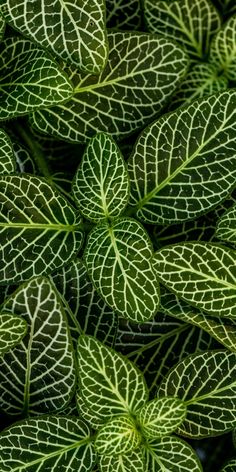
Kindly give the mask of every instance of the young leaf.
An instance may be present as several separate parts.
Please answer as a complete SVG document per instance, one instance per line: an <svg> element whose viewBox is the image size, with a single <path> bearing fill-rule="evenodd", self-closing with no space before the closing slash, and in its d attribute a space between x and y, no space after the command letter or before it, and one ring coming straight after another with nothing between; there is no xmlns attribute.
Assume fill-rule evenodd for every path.
<svg viewBox="0 0 236 472"><path fill-rule="evenodd" d="M174 396L182 399L187 407L187 415L185 421L178 427L177 433L185 436L198 438L223 434L236 426L236 354L225 351L207 351L209 352L191 355L173 367L162 382L158 392L158 397L169 396Z"/></svg>
<svg viewBox="0 0 236 472"><path fill-rule="evenodd" d="M235 472L236 468L236 458L234 459L233 459L229 462L222 468L220 472Z"/></svg>
<svg viewBox="0 0 236 472"><path fill-rule="evenodd" d="M77 390L76 395L76 408L79 415L90 427L96 431L97 430L101 428L104 424L104 419L100 418L95 414L92 413L85 402L83 397L79 391L80 390Z"/></svg>
<svg viewBox="0 0 236 472"><path fill-rule="evenodd" d="M64 66L74 85L74 97L65 104L50 109L37 112L32 115L32 123L39 131L70 141L83 143L100 131L104 131L121 138L126 136L136 131L150 121L159 113L175 90L186 71L187 59L182 49L168 39L148 34L132 32L110 32L109 37L109 45L110 51L107 65L101 74L97 77L80 75L73 67Z"/></svg>
<svg viewBox="0 0 236 472"><path fill-rule="evenodd" d="M221 23L219 14L212 4L207 0L173 0L169 1L153 0L145 0L144 5L145 18L147 25L149 31L153 33L160 33L179 42L185 48L189 55L195 59L204 58L208 52L210 41L213 34L218 31Z"/></svg>
<svg viewBox="0 0 236 472"><path fill-rule="evenodd" d="M176 430L179 425L183 422L186 416L187 411L184 402L177 398L166 397L152 400L142 407L137 413L137 421L140 423L142 435L148 440L158 438L169 435Z"/></svg>
<svg viewBox="0 0 236 472"><path fill-rule="evenodd" d="M78 368L80 391L83 397L85 403L93 415L105 422L113 416L128 414L132 414L143 406L146 402L148 398L148 391L143 376L132 363L112 349L107 347L93 337L87 336L80 336L78 344Z"/></svg>
<svg viewBox="0 0 236 472"><path fill-rule="evenodd" d="M92 230L88 238L87 245L84 253L84 257L88 272L95 287L110 307L122 316L136 322L143 322L153 317L157 312L159 301L159 288L151 265L152 251L151 243L147 234L143 227L137 222L130 218L115 219L112 223L105 222L98 225Z"/></svg>
<svg viewBox="0 0 236 472"><path fill-rule="evenodd" d="M144 463L143 449L140 450L114 457L115 456L100 456L98 459L100 472L142 472L146 471Z"/></svg>
<svg viewBox="0 0 236 472"><path fill-rule="evenodd" d="M228 20L214 37L212 41L209 53L209 62L213 64L218 70L218 74L222 73L231 81L236 81L236 15Z"/></svg>
<svg viewBox="0 0 236 472"><path fill-rule="evenodd" d="M25 174L21 176L0 176L0 184L1 188L0 199L1 208L0 215L0 235L1 239L0 256L0 284L18 283L34 276L52 272L66 264L80 248L83 237L80 227L80 217L64 198L55 191L51 187L44 179Z"/></svg>
<svg viewBox="0 0 236 472"><path fill-rule="evenodd" d="M18 316L11 314L2 312L0 315L0 356L11 350L13 347L19 343L25 335L27 331L27 325L26 321Z"/></svg>
<svg viewBox="0 0 236 472"><path fill-rule="evenodd" d="M116 418L113 418L104 425L98 432L95 441L94 445L96 450L98 454L107 456L111 456L126 455L139 447L141 440L141 436L136 429L135 424L132 418L128 416L123 415Z"/></svg>
<svg viewBox="0 0 236 472"><path fill-rule="evenodd" d="M153 267L159 280L179 297L196 307L201 309L214 316L223 317L236 318L236 279L235 252L226 248L208 243L182 243L166 247L155 253L153 260Z"/></svg>
<svg viewBox="0 0 236 472"><path fill-rule="evenodd" d="M0 359L0 400L2 410L11 415L35 415L63 409L73 396L75 384L75 363L73 350L63 310L60 304L56 293L47 279L40 277L32 280L22 286L12 295L6 301L3 306L4 312L9 311L21 316L28 324L28 332L19 345Z"/></svg>
<svg viewBox="0 0 236 472"><path fill-rule="evenodd" d="M107 55L107 44L105 24L105 9L104 0L91 0L85 2L81 0L72 3L67 0L53 0L44 0L39 3L36 1L21 0L16 3L15 0L3 0L1 3L1 11L6 21L22 34L46 49L50 49L54 57L56 53L60 58L75 64L80 69L85 72L95 74L100 72L105 66Z"/></svg>
<svg viewBox="0 0 236 472"><path fill-rule="evenodd" d="M194 218L204 213L220 203L232 190L235 185L236 173L236 142L235 138L236 126L236 91L228 90L221 93L197 100L190 104L174 112L165 115L144 130L138 140L129 161L129 170L131 181L131 205L135 206L132 210L141 221L154 224L169 224Z"/></svg>
<svg viewBox="0 0 236 472"><path fill-rule="evenodd" d="M216 230L216 237L223 240L227 241L231 243L236 244L236 205L235 205L231 208L225 213L223 215L218 222Z"/></svg>
<svg viewBox="0 0 236 472"><path fill-rule="evenodd" d="M13 150L12 144L10 139L6 132L2 129L0 129L0 174L13 174L16 169L16 160L14 155Z"/></svg>
<svg viewBox="0 0 236 472"><path fill-rule="evenodd" d="M0 80L1 93L0 102L0 120L5 120L29 113L36 109L52 106L70 99L73 93L73 88L66 75L60 68L58 64L42 49L30 41L17 37L8 38L0 44L0 67L2 72Z"/></svg>
<svg viewBox="0 0 236 472"><path fill-rule="evenodd" d="M99 133L95 137L91 139L86 149L81 162L74 179L73 190L75 202L84 216L93 221L98 222L106 218L112 218L120 215L124 210L128 202L129 196L129 179L125 163L118 147L111 137L103 133Z"/></svg>
<svg viewBox="0 0 236 472"><path fill-rule="evenodd" d="M52 416L43 416L38 418L25 420L15 424L1 433L0 438L0 462L1 472L23 472L21 471L30 472L62 472L88 472L92 469L95 462L95 455L91 442L89 430L86 424L81 420L74 417Z"/></svg>
<svg viewBox="0 0 236 472"><path fill-rule="evenodd" d="M114 28L129 30L138 30L141 25L142 17L141 3L140 0L106 0L107 18L107 28Z"/></svg>

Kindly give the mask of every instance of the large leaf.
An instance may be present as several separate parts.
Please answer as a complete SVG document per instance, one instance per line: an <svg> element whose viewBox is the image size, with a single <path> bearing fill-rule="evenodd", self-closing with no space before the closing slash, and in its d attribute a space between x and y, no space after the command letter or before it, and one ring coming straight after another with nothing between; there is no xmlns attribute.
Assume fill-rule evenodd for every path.
<svg viewBox="0 0 236 472"><path fill-rule="evenodd" d="M148 391L142 374L130 361L116 352L112 349L107 347L93 337L87 336L80 336L78 344L78 369L80 390L85 403L93 415L104 422L114 416L123 415L128 413L132 414L142 407L146 402L148 398Z"/></svg>
<svg viewBox="0 0 236 472"><path fill-rule="evenodd" d="M137 30L141 25L142 15L141 4L140 0L106 0L107 18L107 26L110 28L115 27L120 29L131 30Z"/></svg>
<svg viewBox="0 0 236 472"><path fill-rule="evenodd" d="M55 61L44 50L37 46L31 41L16 37L8 38L0 44L0 66L1 70L0 85L1 94L0 101L0 120L4 120L29 113L37 109L55 105L70 99L73 93L73 88L68 78Z"/></svg>
<svg viewBox="0 0 236 472"><path fill-rule="evenodd" d="M236 143L235 139L236 125L236 91L230 90L200 99L174 112L165 115L144 130L138 140L129 161L129 168L131 183L131 204L135 207L131 209L142 221L152 223L169 224L197 217L220 203L232 190L235 185L236 175Z"/></svg>
<svg viewBox="0 0 236 472"><path fill-rule="evenodd" d="M34 279L23 285L11 296L7 299L3 307L4 312L12 312L26 320L28 324L28 332L19 345L5 355L0 361L0 400L2 410L13 415L35 415L63 409L73 396L75 385L75 360L70 337L63 310L56 293L47 279L41 277Z"/></svg>
<svg viewBox="0 0 236 472"><path fill-rule="evenodd" d="M146 470L150 472L202 472L202 468L199 460L195 452L188 444L176 437L164 437L160 439L155 439L149 442L146 451Z"/></svg>
<svg viewBox="0 0 236 472"><path fill-rule="evenodd" d="M219 75L223 73L231 81L236 81L236 15L231 17L228 22L224 24L222 28L215 36L212 41L209 54L209 62L213 64L218 70Z"/></svg>
<svg viewBox="0 0 236 472"><path fill-rule="evenodd" d="M80 247L83 238L80 226L80 217L64 198L54 191L44 179L28 175L18 176L0 176L0 185L1 189L0 198L0 235L1 239L0 256L0 284L17 283L38 275L52 272L66 264L76 253Z"/></svg>
<svg viewBox="0 0 236 472"><path fill-rule="evenodd" d="M93 73L99 73L105 65L107 56L107 45L105 25L105 9L104 0L91 0L85 2L82 0L77 0L72 3L68 0L43 0L40 2L36 0L22 0L15 2L15 0L1 0L1 11L6 21L12 26L26 36L41 46L50 50L55 57L55 54L61 58L74 64L80 69L86 72Z"/></svg>
<svg viewBox="0 0 236 472"><path fill-rule="evenodd" d="M1 433L0 438L0 462L1 472L42 472L62 472L88 472L92 469L95 462L95 455L91 443L89 430L86 424L81 420L74 417L52 416L43 416L38 418L25 420L14 425Z"/></svg>
<svg viewBox="0 0 236 472"><path fill-rule="evenodd" d="M185 420L179 427L177 431L181 435L198 438L222 434L232 429L236 426L236 354L220 350L218 351L210 351L203 353L191 355L173 367L162 382L158 392L158 396L174 396L182 399L187 407L187 415Z"/></svg>
<svg viewBox="0 0 236 472"><path fill-rule="evenodd" d="M153 266L159 280L168 288L178 296L194 306L203 310L214 316L236 318L236 277L235 252L229 249L209 243L184 243L166 247L155 253L153 261Z"/></svg>
<svg viewBox="0 0 236 472"><path fill-rule="evenodd" d="M27 329L27 325L26 321L18 316L13 315L9 313L4 313L0 313L0 356L1 356L10 350L21 341L21 339L25 336Z"/></svg>
<svg viewBox="0 0 236 472"><path fill-rule="evenodd" d="M13 150L12 144L10 139L6 132L2 129L0 129L0 174L13 174L16 169L16 161Z"/></svg>
<svg viewBox="0 0 236 472"><path fill-rule="evenodd" d="M223 215L218 222L216 232L216 236L220 239L227 241L231 243L236 244L236 205L235 205L231 208L225 213Z"/></svg>
<svg viewBox="0 0 236 472"><path fill-rule="evenodd" d="M64 105L57 106L49 110L44 110L33 114L32 119L33 124L41 131L72 142L85 142L88 138L93 136L99 131L110 132L113 136L124 137L142 127L156 116L166 104L170 96L175 90L186 71L187 61L186 56L182 50L170 40L162 37L142 33L120 32L110 32L109 37L110 52L107 65L101 74L95 78L93 75L81 76L75 68L68 68L65 64L65 69L72 81L75 89L73 98Z"/></svg>
<svg viewBox="0 0 236 472"><path fill-rule="evenodd" d="M234 459L233 459L229 462L222 468L220 472L235 472L236 468L236 458Z"/></svg>
<svg viewBox="0 0 236 472"><path fill-rule="evenodd" d="M117 456L118 457L110 456L99 456L99 468L100 472L144 472L144 463L143 450L141 449L128 454Z"/></svg>
<svg viewBox="0 0 236 472"><path fill-rule="evenodd" d="M85 250L84 257L88 272L96 289L100 292L107 304L115 311L124 317L137 322L142 322L153 317L157 312L159 301L159 287L151 265L152 251L151 243L147 234L143 227L137 222L130 218L119 218L110 223L106 222L98 225L91 232L88 238L87 245Z"/></svg>
<svg viewBox="0 0 236 472"><path fill-rule="evenodd" d="M131 417L123 415L116 418L113 418L104 425L97 433L94 445L96 450L99 455L111 456L124 455L131 452L139 447L141 442L141 434L137 431L134 420Z"/></svg>
<svg viewBox="0 0 236 472"><path fill-rule="evenodd" d="M179 42L194 59L204 58L208 52L211 36L220 28L220 17L217 11L209 0L173 0L169 1L153 0L145 0L145 19L147 24L148 30L154 33L161 33Z"/></svg>
<svg viewBox="0 0 236 472"><path fill-rule="evenodd" d="M75 202L79 208L84 217L97 222L106 218L110 218L118 216L123 212L128 202L129 196L129 179L125 163L118 147L111 137L103 133L99 133L95 137L91 139L88 146L85 151L80 165L75 176L73 187Z"/></svg>

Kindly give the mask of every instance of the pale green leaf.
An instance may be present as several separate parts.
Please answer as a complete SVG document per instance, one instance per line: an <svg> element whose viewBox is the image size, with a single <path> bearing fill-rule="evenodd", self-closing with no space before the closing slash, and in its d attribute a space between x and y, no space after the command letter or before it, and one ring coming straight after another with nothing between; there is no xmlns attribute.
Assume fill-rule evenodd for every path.
<svg viewBox="0 0 236 472"><path fill-rule="evenodd" d="M0 89L1 93L0 100L0 120L4 120L26 114L38 109L52 106L70 99L73 94L73 89L71 84L65 73L61 70L59 66L44 50L37 46L33 42L17 37L5 39L0 45L0 66L2 73L0 79Z"/></svg>
<svg viewBox="0 0 236 472"><path fill-rule="evenodd" d="M2 129L0 129L0 174L13 174L16 169L16 160L14 155L12 143L9 137L6 132Z"/></svg>
<svg viewBox="0 0 236 472"><path fill-rule="evenodd" d="M128 414L132 414L142 407L146 402L148 398L148 391L142 374L134 365L134 364L110 348L109 348L94 338L89 336L80 336L78 344L78 369L80 393L82 394L85 403L93 415L105 422L113 416Z"/></svg>
<svg viewBox="0 0 236 472"><path fill-rule="evenodd" d="M116 418L113 418L104 425L97 433L94 445L96 450L99 455L116 456L121 455L125 455L131 452L139 447L141 440L141 436L136 429L134 421L131 417L123 415Z"/></svg>
<svg viewBox="0 0 236 472"><path fill-rule="evenodd" d="M72 3L68 0L43 0L39 3L38 1L19 0L16 4L15 0L1 0L1 11L6 21L23 35L29 38L43 47L50 50L55 58L55 55L64 60L74 64L83 71L96 74L100 72L104 67L107 59L107 42L105 24L105 4L104 0L88 0L90 1L77 0Z"/></svg>
<svg viewBox="0 0 236 472"><path fill-rule="evenodd" d="M103 418L99 418L96 414L92 413L85 402L83 397L79 391L80 390L77 390L76 395L76 406L78 414L82 419L88 423L90 427L96 431L104 425L104 420Z"/></svg>
<svg viewBox="0 0 236 472"><path fill-rule="evenodd" d="M81 245L83 237L80 225L80 217L64 198L55 191L44 179L25 174L21 176L0 176L0 185L1 189L0 198L1 209L0 214L0 236L1 240L0 255L0 284L18 283L31 277L52 272L66 264L77 252Z"/></svg>
<svg viewBox="0 0 236 472"><path fill-rule="evenodd" d="M0 356L1 356L10 350L16 345L20 342L25 335L27 331L27 324L24 319L9 313L2 312L0 315Z"/></svg>
<svg viewBox="0 0 236 472"><path fill-rule="evenodd" d="M163 398L158 398L153 400L149 402L145 405L138 411L136 416L137 420L140 425L142 434L147 440L158 438L169 435L176 430L179 425L183 422L186 416L186 407L183 401L177 398L167 397Z"/></svg>
<svg viewBox="0 0 236 472"><path fill-rule="evenodd" d="M148 30L153 33L160 33L179 42L180 45L185 48L189 55L196 59L204 58L207 55L211 38L214 33L219 29L221 23L219 14L210 1L206 0L173 0L169 1L153 0L144 0L144 12Z"/></svg>
<svg viewBox="0 0 236 472"><path fill-rule="evenodd" d="M111 218L119 216L124 210L128 202L129 196L129 179L125 163L121 153L117 145L108 134L100 133L91 139L83 155L82 161L76 173L73 184L73 190L75 202L84 217L93 221L98 222L106 218Z"/></svg>
<svg viewBox="0 0 236 472"><path fill-rule="evenodd" d="M229 461L231 462L229 462L222 468L220 472L235 472L236 468L236 458L231 460Z"/></svg>
<svg viewBox="0 0 236 472"><path fill-rule="evenodd" d="M131 453L114 457L115 456L100 456L98 460L99 460L99 468L100 472L145 472L144 463L143 448L138 451L134 451Z"/></svg>
<svg viewBox="0 0 236 472"><path fill-rule="evenodd" d="M178 427L177 433L185 436L197 438L219 435L231 430L236 426L236 354L221 350L217 351L210 351L203 353L190 355L175 366L170 371L162 382L158 392L158 396L174 396L182 399L187 407L187 415L185 421Z"/></svg>
<svg viewBox="0 0 236 472"><path fill-rule="evenodd" d="M143 322L151 318L156 314L159 303L159 287L155 277L151 263L151 259L153 254L151 243L147 234L141 224L130 218L119 218L110 223L107 222L98 224L89 234L84 254L84 258L88 272L95 287L102 296L107 304L116 312L126 318L136 322Z"/></svg>
<svg viewBox="0 0 236 472"><path fill-rule="evenodd" d="M236 205L235 205L231 208L225 213L223 215L220 219L217 224L216 233L216 237L223 240L231 243L236 244Z"/></svg>
<svg viewBox="0 0 236 472"><path fill-rule="evenodd" d="M0 360L0 400L2 410L11 415L35 415L63 409L73 396L75 385L75 363L74 354L64 312L57 295L49 281L45 278L39 277L24 284L12 295L6 301L3 306L3 310L20 316L28 323L28 332L20 343Z"/></svg>
<svg viewBox="0 0 236 472"><path fill-rule="evenodd" d="M236 81L236 15L235 15L229 19L227 23L225 23L221 29L214 37L212 41L209 53L209 62L213 64L217 68L219 75L223 73L230 81Z"/></svg>
<svg viewBox="0 0 236 472"><path fill-rule="evenodd" d="M132 30L137 30L141 26L142 16L141 4L140 0L106 0L107 18L107 25L110 29L115 27L119 29Z"/></svg>
<svg viewBox="0 0 236 472"><path fill-rule="evenodd" d="M149 442L146 451L146 467L145 471L152 472L202 472L202 466L194 450L184 441L176 437L164 437L160 439L155 439Z"/></svg>
<svg viewBox="0 0 236 472"><path fill-rule="evenodd" d="M235 251L216 244L195 242L197 243L184 243L166 247L155 253L153 260L153 267L158 279L169 289L179 297L196 307L216 317L223 317L236 318L236 278Z"/></svg>
<svg viewBox="0 0 236 472"><path fill-rule="evenodd" d="M43 472L73 472L88 472L92 469L95 462L95 456L91 442L89 430L86 424L82 421L74 417L52 416L43 416L38 418L25 420L14 425L1 433L0 438L0 464L1 472Z"/></svg>
<svg viewBox="0 0 236 472"><path fill-rule="evenodd" d="M98 77L80 75L76 69L65 66L65 70L73 83L75 91L73 98L65 104L50 109L37 112L32 115L32 124L40 131L68 141L83 143L100 131L107 132L114 136L122 138L136 131L152 120L163 108L185 74L187 65L187 58L183 51L169 39L143 33L125 32L110 32L109 37L110 52L107 65L102 73Z"/></svg>
<svg viewBox="0 0 236 472"><path fill-rule="evenodd" d="M236 126L236 91L232 90L227 91L197 100L190 104L174 112L165 115L144 130L141 134L130 158L128 167L131 181L131 197L132 213L136 213L137 217L146 223L168 224L198 217L219 204L234 189L236 177L236 142L235 138Z"/></svg>

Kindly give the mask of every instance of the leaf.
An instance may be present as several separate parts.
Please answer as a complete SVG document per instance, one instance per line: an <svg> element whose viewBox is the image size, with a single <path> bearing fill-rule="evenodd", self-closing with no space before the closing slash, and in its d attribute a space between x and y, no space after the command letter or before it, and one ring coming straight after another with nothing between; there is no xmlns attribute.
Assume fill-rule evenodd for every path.
<svg viewBox="0 0 236 472"><path fill-rule="evenodd" d="M0 256L0 280L1 284L19 283L32 277L57 270L71 260L81 246L83 237L80 225L80 217L64 198L51 188L45 179L25 174L21 176L0 176L0 184L1 188L0 199L1 208L0 215L0 235L1 239Z"/></svg>
<svg viewBox="0 0 236 472"><path fill-rule="evenodd" d="M62 472L88 472L92 469L95 462L95 457L91 442L89 430L86 424L81 420L74 417L52 416L43 416L38 418L25 420L17 423L1 433L0 438L0 464L2 472L7 472L11 471L18 472L24 471L29 472Z"/></svg>
<svg viewBox="0 0 236 472"><path fill-rule="evenodd" d="M179 42L180 45L185 48L189 55L195 59L202 59L207 55L211 38L214 33L219 29L221 23L219 14L212 4L207 0L175 0L170 1L150 0L145 0L144 7L145 18L148 30L153 33L159 33L164 35Z"/></svg>
<svg viewBox="0 0 236 472"><path fill-rule="evenodd" d="M27 324L25 320L19 317L12 314L2 312L0 315L0 356L1 356L10 350L21 341L21 340L25 335L27 331Z"/></svg>
<svg viewBox="0 0 236 472"><path fill-rule="evenodd" d="M77 390L76 395L76 406L79 417L81 417L90 427L96 431L97 430L101 428L104 424L104 419L100 418L95 414L92 413L85 402L83 397L79 390Z"/></svg>
<svg viewBox="0 0 236 472"><path fill-rule="evenodd" d="M231 243L236 244L236 205L235 205L227 211L223 215L220 219L217 224L216 231L216 237L225 241L227 241Z"/></svg>
<svg viewBox="0 0 236 472"><path fill-rule="evenodd" d="M234 459L233 459L224 466L221 470L221 472L235 472L236 468L236 458Z"/></svg>
<svg viewBox="0 0 236 472"><path fill-rule="evenodd" d="M130 218L114 219L111 223L101 223L94 228L89 234L84 254L84 258L88 272L95 287L102 296L107 304L116 312L126 318L136 322L143 322L153 317L157 312L159 301L159 288L151 265L152 251L151 243L147 234L143 227L137 222Z"/></svg>
<svg viewBox="0 0 236 472"><path fill-rule="evenodd" d="M99 131L107 132L116 137L122 138L136 131L152 120L164 107L175 90L186 71L187 63L186 55L178 46L168 39L143 33L129 32L112 32L108 35L110 52L106 67L98 77L80 75L76 69L65 64L64 68L74 85L74 97L65 104L32 114L32 123L34 127L44 133L48 133L61 139L82 144Z"/></svg>
<svg viewBox="0 0 236 472"><path fill-rule="evenodd" d="M16 37L5 39L0 45L0 67L3 72L0 79L0 88L1 92L0 103L0 120L4 120L27 114L36 109L50 107L64 101L70 99L73 93L73 88L67 77L56 62L42 49L30 41Z"/></svg>
<svg viewBox="0 0 236 472"><path fill-rule="evenodd" d="M141 440L141 436L136 429L135 424L132 418L128 416L123 415L116 418L113 418L104 425L97 433L94 445L96 450L98 454L108 456L127 455L125 454L130 453L139 447Z"/></svg>
<svg viewBox="0 0 236 472"><path fill-rule="evenodd" d="M198 458L194 450L189 445L179 438L170 436L168 437L164 437L160 439L155 439L149 442L146 451L146 469L150 472L195 472L202 472L202 467Z"/></svg>
<svg viewBox="0 0 236 472"><path fill-rule="evenodd" d="M107 347L93 337L87 336L80 336L78 344L78 365L79 387L85 403L93 415L105 422L112 417L127 414L131 415L145 404L148 398L148 391L142 374L132 363L112 349Z"/></svg>
<svg viewBox="0 0 236 472"><path fill-rule="evenodd" d="M14 139L12 139L12 143L14 155L15 155L16 163L16 170L20 173L24 173L35 174L36 172L35 164L28 151L22 144Z"/></svg>
<svg viewBox="0 0 236 472"><path fill-rule="evenodd" d="M115 27L119 29L130 30L138 30L141 25L142 13L141 7L140 0L106 0L107 18L107 28L113 28Z"/></svg>
<svg viewBox="0 0 236 472"><path fill-rule="evenodd" d="M190 355L171 369L161 384L158 393L158 397L168 396L174 396L182 399L187 407L187 415L185 420L178 428L177 433L188 437L199 438L222 434L233 429L236 424L236 354L221 350L217 351L210 351L203 353Z"/></svg>
<svg viewBox="0 0 236 472"><path fill-rule="evenodd" d="M235 306L236 292L235 252L229 249L209 243L184 243L166 247L155 253L153 260L153 267L158 279L169 289L178 296L194 306L205 311L213 316L235 318L236 316L236 304Z"/></svg>
<svg viewBox="0 0 236 472"><path fill-rule="evenodd" d="M99 470L102 472L144 472L144 466L143 449L136 451L134 451L125 455L115 456L117 457L111 456L101 456L98 458L99 462Z"/></svg>
<svg viewBox="0 0 236 472"><path fill-rule="evenodd" d="M13 174L16 168L16 162L15 157L13 151L12 144L10 139L6 132L2 129L0 129L0 174Z"/></svg>
<svg viewBox="0 0 236 472"><path fill-rule="evenodd" d="M93 221L98 222L106 218L112 218L120 215L124 210L128 202L129 196L129 180L127 171L123 157L118 147L111 137L103 133L99 133L95 137L91 139L83 155L82 161L76 173L73 184L73 190L75 202L84 217Z"/></svg>
<svg viewBox="0 0 236 472"><path fill-rule="evenodd" d="M185 404L177 398L165 397L167 398L161 398L155 399L149 402L140 409L137 413L137 420L141 426L141 430L142 434L147 440L151 440L157 438L169 435L176 430L179 425L184 421L187 412Z"/></svg>
<svg viewBox="0 0 236 472"><path fill-rule="evenodd" d="M144 130L141 134L130 158L128 167L131 183L131 199L132 211L142 221L153 224L169 224L195 218L205 213L220 203L234 189L236 176L236 144L235 140L236 120L236 91L228 90L218 94L200 99L174 112L165 115Z"/></svg>
<svg viewBox="0 0 236 472"><path fill-rule="evenodd" d="M219 75L223 73L230 81L236 81L236 16L232 16L223 26L219 31L214 37L212 41L209 53L209 62L213 64L218 70Z"/></svg>
<svg viewBox="0 0 236 472"><path fill-rule="evenodd" d="M105 66L107 55L107 42L105 24L105 6L103 0L89 0L89 2L84 2L81 0L72 3L67 0L55 0L52 2L49 0L43 0L39 6L38 2L29 2L26 0L21 0L16 4L15 0L3 0L1 8L2 14L7 22L22 34L52 52L53 56L57 55L62 59L70 62L74 64L83 71L96 74L100 72Z"/></svg>
<svg viewBox="0 0 236 472"><path fill-rule="evenodd" d="M24 319L28 325L28 332L19 345L0 359L0 400L2 410L11 415L33 415L56 411L64 408L71 399L74 393L75 383L75 365L74 354L63 310L59 302L57 294L47 279L40 277L32 280L23 285L11 296L4 302L3 311L13 313Z"/></svg>

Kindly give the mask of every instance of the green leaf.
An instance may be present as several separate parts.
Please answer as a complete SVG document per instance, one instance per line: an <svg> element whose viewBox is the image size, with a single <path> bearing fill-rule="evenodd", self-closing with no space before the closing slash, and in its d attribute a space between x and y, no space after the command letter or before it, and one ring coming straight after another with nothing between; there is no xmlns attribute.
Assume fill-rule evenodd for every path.
<svg viewBox="0 0 236 472"><path fill-rule="evenodd" d="M128 202L129 196L129 179L125 163L119 148L110 136L103 133L99 133L95 137L91 139L86 149L81 162L74 179L73 190L75 202L79 208L84 217L93 221L98 222L106 218L112 218L120 215L124 210Z"/></svg>
<svg viewBox="0 0 236 472"><path fill-rule="evenodd" d="M155 224L168 224L198 217L220 203L234 189L236 176L236 143L235 139L236 125L236 91L228 90L221 93L197 100L190 104L174 112L165 115L144 130L141 134L130 158L128 167L131 181L131 205L136 206L131 210L144 222Z"/></svg>
<svg viewBox="0 0 236 472"><path fill-rule="evenodd" d="M107 347L93 337L87 336L80 336L78 344L78 368L80 392L82 395L85 403L93 415L105 422L113 416L128 414L132 414L143 406L146 402L148 398L148 391L142 374L132 363L112 349Z"/></svg>
<svg viewBox="0 0 236 472"><path fill-rule="evenodd" d="M74 85L74 97L65 104L50 109L37 112L32 115L32 124L43 133L48 133L61 139L74 142L83 143L100 131L107 132L117 137L122 138L136 131L152 120L163 108L185 74L187 65L187 58L183 51L169 39L148 34L132 32L110 32L109 37L109 45L110 51L107 65L101 74L97 77L80 75L75 68L64 65L65 70Z"/></svg>
<svg viewBox="0 0 236 472"><path fill-rule="evenodd" d="M98 454L110 456L125 455L129 453L138 448L140 444L141 440L141 436L136 429L134 421L131 417L123 415L116 418L113 418L104 425L97 433L94 445L96 450Z"/></svg>
<svg viewBox="0 0 236 472"><path fill-rule="evenodd" d="M134 452L126 454L114 457L115 456L101 456L98 458L99 462L99 470L102 472L144 472L144 464L143 449Z"/></svg>
<svg viewBox="0 0 236 472"><path fill-rule="evenodd" d="M189 55L195 59L203 58L207 55L211 38L214 33L218 31L221 23L219 14L212 4L207 0L175 0L170 1L150 0L145 0L144 7L145 18L148 30L153 33L160 33L179 42L179 44L185 48Z"/></svg>
<svg viewBox="0 0 236 472"><path fill-rule="evenodd" d="M231 81L236 81L236 15L228 20L214 37L211 44L208 60L217 68L219 75L222 73Z"/></svg>
<svg viewBox="0 0 236 472"><path fill-rule="evenodd" d="M220 350L218 351L210 351L203 353L190 355L175 366L170 371L162 382L158 392L158 396L174 396L182 399L187 407L187 416L185 420L177 430L178 434L190 437L198 438L223 434L236 426L236 354Z"/></svg>
<svg viewBox="0 0 236 472"><path fill-rule="evenodd" d="M21 142L19 142L14 139L12 139L12 143L14 155L16 160L16 170L20 173L25 173L34 174L36 173L36 169L35 164L28 151Z"/></svg>
<svg viewBox="0 0 236 472"><path fill-rule="evenodd" d="M142 17L142 13L140 0L106 0L107 18L107 28L113 28L115 27L119 29L132 30L137 30L141 25Z"/></svg>
<svg viewBox="0 0 236 472"><path fill-rule="evenodd" d="M236 12L236 9L235 0L213 0L213 1L223 14L226 15L232 14Z"/></svg>
<svg viewBox="0 0 236 472"><path fill-rule="evenodd" d="M90 427L96 431L97 430L101 428L104 424L104 419L98 418L98 416L97 415L92 413L85 402L83 397L79 390L77 390L76 395L76 405L77 411L79 415Z"/></svg>
<svg viewBox="0 0 236 472"><path fill-rule="evenodd" d="M1 92L0 103L0 120L4 120L27 114L37 109L54 106L59 103L70 99L73 93L73 88L66 75L59 66L44 50L37 46L31 41L16 37L12 38L8 38L0 44L0 66L2 73L0 80L0 88Z"/></svg>
<svg viewBox="0 0 236 472"><path fill-rule="evenodd" d="M227 241L231 243L236 244L236 205L235 205L231 208L225 213L223 215L220 219L217 224L216 233L216 237L225 241Z"/></svg>
<svg viewBox="0 0 236 472"><path fill-rule="evenodd" d="M1 356L10 350L16 345L20 342L25 335L27 331L27 324L25 320L19 317L12 314L6 313L2 312L4 313L0 313L0 356Z"/></svg>
<svg viewBox="0 0 236 472"><path fill-rule="evenodd" d="M104 0L90 0L86 2L79 0L73 3L68 0L52 0L43 0L40 5L36 2L32 3L27 0L21 0L16 3L15 0L5 0L1 2L1 10L4 17L7 22L22 34L52 52L53 56L57 55L62 59L70 62L74 64L80 69L86 72L95 74L100 72L104 68L107 57L107 42L105 24L105 9Z"/></svg>
<svg viewBox="0 0 236 472"><path fill-rule="evenodd" d="M141 426L141 430L142 434L145 438L149 440L169 435L176 430L179 425L184 421L187 412L185 404L181 400L177 398L166 397L152 400L145 405L138 411L137 416L137 420Z"/></svg>
<svg viewBox="0 0 236 472"><path fill-rule="evenodd" d="M235 472L236 468L236 458L234 459L233 459L229 462L222 468L220 472Z"/></svg>
<svg viewBox="0 0 236 472"><path fill-rule="evenodd" d="M124 317L136 322L143 322L153 317L157 312L159 301L159 287L151 265L152 251L152 247L148 235L142 226L137 222L130 218L119 218L110 223L101 223L94 228L88 236L87 245L84 253L84 257L88 272L95 287L102 296L107 304L115 311Z"/></svg>
<svg viewBox="0 0 236 472"><path fill-rule="evenodd" d="M10 139L6 132L2 129L0 129L0 174L13 174L16 169L16 161L13 150L13 147Z"/></svg>
<svg viewBox="0 0 236 472"><path fill-rule="evenodd" d="M153 260L153 267L158 279L169 289L178 296L194 306L201 309L214 316L223 317L236 318L236 279L235 252L229 249L209 243L182 243L166 247L155 253Z"/></svg>
<svg viewBox="0 0 236 472"><path fill-rule="evenodd" d="M160 439L155 439L149 442L146 451L146 469L150 472L202 472L202 467L198 458L194 450L189 445L179 438L169 436L171 437L164 437Z"/></svg>
<svg viewBox="0 0 236 472"><path fill-rule="evenodd" d="M92 469L95 462L95 455L91 443L89 430L86 424L81 420L74 417L52 416L43 416L38 418L25 420L17 423L1 433L0 438L0 462L1 472L23 472L21 471L30 472L62 472L88 472Z"/></svg>
<svg viewBox="0 0 236 472"><path fill-rule="evenodd" d="M34 279L23 285L12 295L6 301L3 306L3 311L13 313L20 316L28 323L28 332L19 345L0 359L0 400L2 410L11 415L35 415L63 409L71 399L74 393L75 381L75 361L70 337L63 310L58 299L57 294L48 280L42 277Z"/></svg>
<svg viewBox="0 0 236 472"><path fill-rule="evenodd" d="M0 284L18 283L38 275L49 273L65 265L74 256L81 246L83 237L80 225L80 217L64 198L51 188L45 179L27 175L21 176L0 176L0 185L1 189L0 198L1 209L0 214L0 235L1 239L0 256Z"/></svg>

